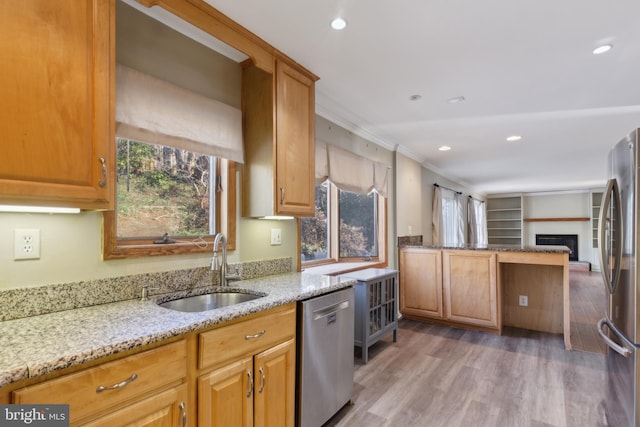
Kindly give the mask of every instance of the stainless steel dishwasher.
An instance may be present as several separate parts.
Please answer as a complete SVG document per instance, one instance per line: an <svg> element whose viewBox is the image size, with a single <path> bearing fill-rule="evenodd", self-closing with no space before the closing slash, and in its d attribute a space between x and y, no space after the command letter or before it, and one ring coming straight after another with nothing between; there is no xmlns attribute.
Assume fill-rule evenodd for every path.
<svg viewBox="0 0 640 427"><path fill-rule="evenodd" d="M297 381L298 385L297 410L297 425L301 427L319 427L327 421L343 406L350 401L353 389L354 361L354 312L355 302L354 289L351 287L304 301L299 303L298 354Z"/></svg>

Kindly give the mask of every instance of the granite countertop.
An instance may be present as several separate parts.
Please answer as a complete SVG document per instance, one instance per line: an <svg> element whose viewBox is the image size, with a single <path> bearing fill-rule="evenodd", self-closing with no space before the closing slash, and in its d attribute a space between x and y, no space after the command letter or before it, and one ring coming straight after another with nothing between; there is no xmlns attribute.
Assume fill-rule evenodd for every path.
<svg viewBox="0 0 640 427"><path fill-rule="evenodd" d="M351 286L356 280L336 277L296 273L290 273L230 283L226 290L242 290L250 293L265 294L264 297L232 306L196 313L179 312L157 306L158 301L168 299L166 295L151 297L150 301L129 300L28 317L0 322L0 387L22 379L38 376L107 356L122 351L132 349L292 302L302 300ZM183 295L173 295L174 299Z"/></svg>
<svg viewBox="0 0 640 427"><path fill-rule="evenodd" d="M525 245L504 245L490 244L488 245L472 245L450 246L426 245L400 245L399 248L425 248L432 249L463 250L476 250L502 252L520 252L543 253L569 253L572 251L566 246L540 245L533 245L529 246Z"/></svg>

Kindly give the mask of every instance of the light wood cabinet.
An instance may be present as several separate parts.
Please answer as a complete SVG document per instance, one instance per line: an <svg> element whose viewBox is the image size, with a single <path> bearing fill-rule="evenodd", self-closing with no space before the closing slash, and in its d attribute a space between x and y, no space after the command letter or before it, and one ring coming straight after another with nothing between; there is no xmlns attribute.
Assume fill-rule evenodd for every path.
<svg viewBox="0 0 640 427"><path fill-rule="evenodd" d="M446 318L452 321L489 328L498 328L498 311L497 272L496 256L495 252L483 251L472 251L456 250L454 251L443 251L443 283Z"/></svg>
<svg viewBox="0 0 640 427"><path fill-rule="evenodd" d="M402 248L399 254L399 262L400 272L399 276L400 294L400 310L403 314L428 318L444 318L443 305L442 272L442 251L434 249L410 248Z"/></svg>
<svg viewBox="0 0 640 427"><path fill-rule="evenodd" d="M295 359L296 353L295 342L296 326L295 303L256 317L199 334L199 360L198 365L201 369L198 379L198 419L201 425L214 426L293 426L295 414ZM208 373L204 368L213 368Z"/></svg>
<svg viewBox="0 0 640 427"><path fill-rule="evenodd" d="M90 421L91 426L123 425L122 420L137 426L154 425L152 420L165 420L167 426L183 426L183 418L186 414L187 396L185 381L187 374L187 353L186 344L183 340L74 373L13 391L13 403L20 404L34 403L69 404L71 425L82 425Z"/></svg>
<svg viewBox="0 0 640 427"><path fill-rule="evenodd" d="M243 216L258 217L274 215L313 216L315 211L315 194L314 190L315 170L315 101L314 88L317 77L280 59L275 59L275 74L265 71L248 62L243 65L243 116L245 147L245 163L243 167Z"/></svg>
<svg viewBox="0 0 640 427"><path fill-rule="evenodd" d="M430 320L461 326L469 326L492 330L500 330L496 253L488 251L446 250L422 248L401 248L399 252L400 284L400 311L408 317L417 319Z"/></svg>
<svg viewBox="0 0 640 427"><path fill-rule="evenodd" d="M247 357L219 368L206 375L201 376L198 380L198 392L199 424L210 426L294 426L295 368L295 340L291 339L251 357Z"/></svg>
<svg viewBox="0 0 640 427"><path fill-rule="evenodd" d="M111 70L113 62L113 41L112 26L114 2L106 0L84 0L61 2L52 2L48 0L3 1L0 7L0 25L7 36L0 38L0 50L3 56L3 66L0 70L0 110L0 132L2 136L3 158L0 164L0 203L11 203L27 205L69 206L94 209L111 209L113 205L114 148L112 135Z"/></svg>

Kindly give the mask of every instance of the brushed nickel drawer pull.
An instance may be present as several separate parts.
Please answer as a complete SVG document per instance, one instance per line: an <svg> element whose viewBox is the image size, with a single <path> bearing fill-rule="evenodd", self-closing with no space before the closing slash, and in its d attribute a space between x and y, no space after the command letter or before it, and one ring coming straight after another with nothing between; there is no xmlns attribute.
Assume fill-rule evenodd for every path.
<svg viewBox="0 0 640 427"><path fill-rule="evenodd" d="M96 393L100 393L104 391L113 390L119 389L124 387L132 382L138 378L138 375L134 372L129 378L119 383L115 384L111 386L103 386L101 385L96 388Z"/></svg>
<svg viewBox="0 0 640 427"><path fill-rule="evenodd" d="M280 199L280 205L282 205L284 204L285 196L285 191L284 187L280 187L281 196Z"/></svg>
<svg viewBox="0 0 640 427"><path fill-rule="evenodd" d="M105 158L101 157L99 159L100 163L101 161L102 169L102 179L99 183L98 185L102 188L104 188L106 185L107 174L107 170Z"/></svg>
<svg viewBox="0 0 640 427"><path fill-rule="evenodd" d="M266 333L266 330L261 330L261 331L254 335L247 335L245 336L245 340L255 339L260 337Z"/></svg>

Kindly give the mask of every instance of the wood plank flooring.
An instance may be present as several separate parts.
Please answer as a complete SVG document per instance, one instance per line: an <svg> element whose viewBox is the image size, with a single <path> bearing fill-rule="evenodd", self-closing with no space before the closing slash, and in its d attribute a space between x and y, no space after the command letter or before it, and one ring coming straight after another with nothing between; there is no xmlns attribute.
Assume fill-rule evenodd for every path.
<svg viewBox="0 0 640 427"><path fill-rule="evenodd" d="M604 354L606 350L606 346L599 336L597 331L596 324L598 320L604 317L606 308L606 293L604 283L600 272L584 271L577 271L571 270L570 276L571 341L574 349L578 350L595 352Z"/></svg>
<svg viewBox="0 0 640 427"><path fill-rule="evenodd" d="M405 319L401 319L397 343L393 343L390 335L370 348L369 363L365 366L357 357L352 405L345 406L325 427L383 427L387 426L452 427L596 427L607 426L602 406L606 364L604 355L586 351L565 351L562 336L508 327L501 336ZM598 309L589 307L576 306L574 315L579 323L587 316L601 317ZM572 322L572 338L588 347L588 332L579 328L574 331ZM596 283L600 273L585 272L585 277L576 275L572 286L577 286L584 279Z"/></svg>

